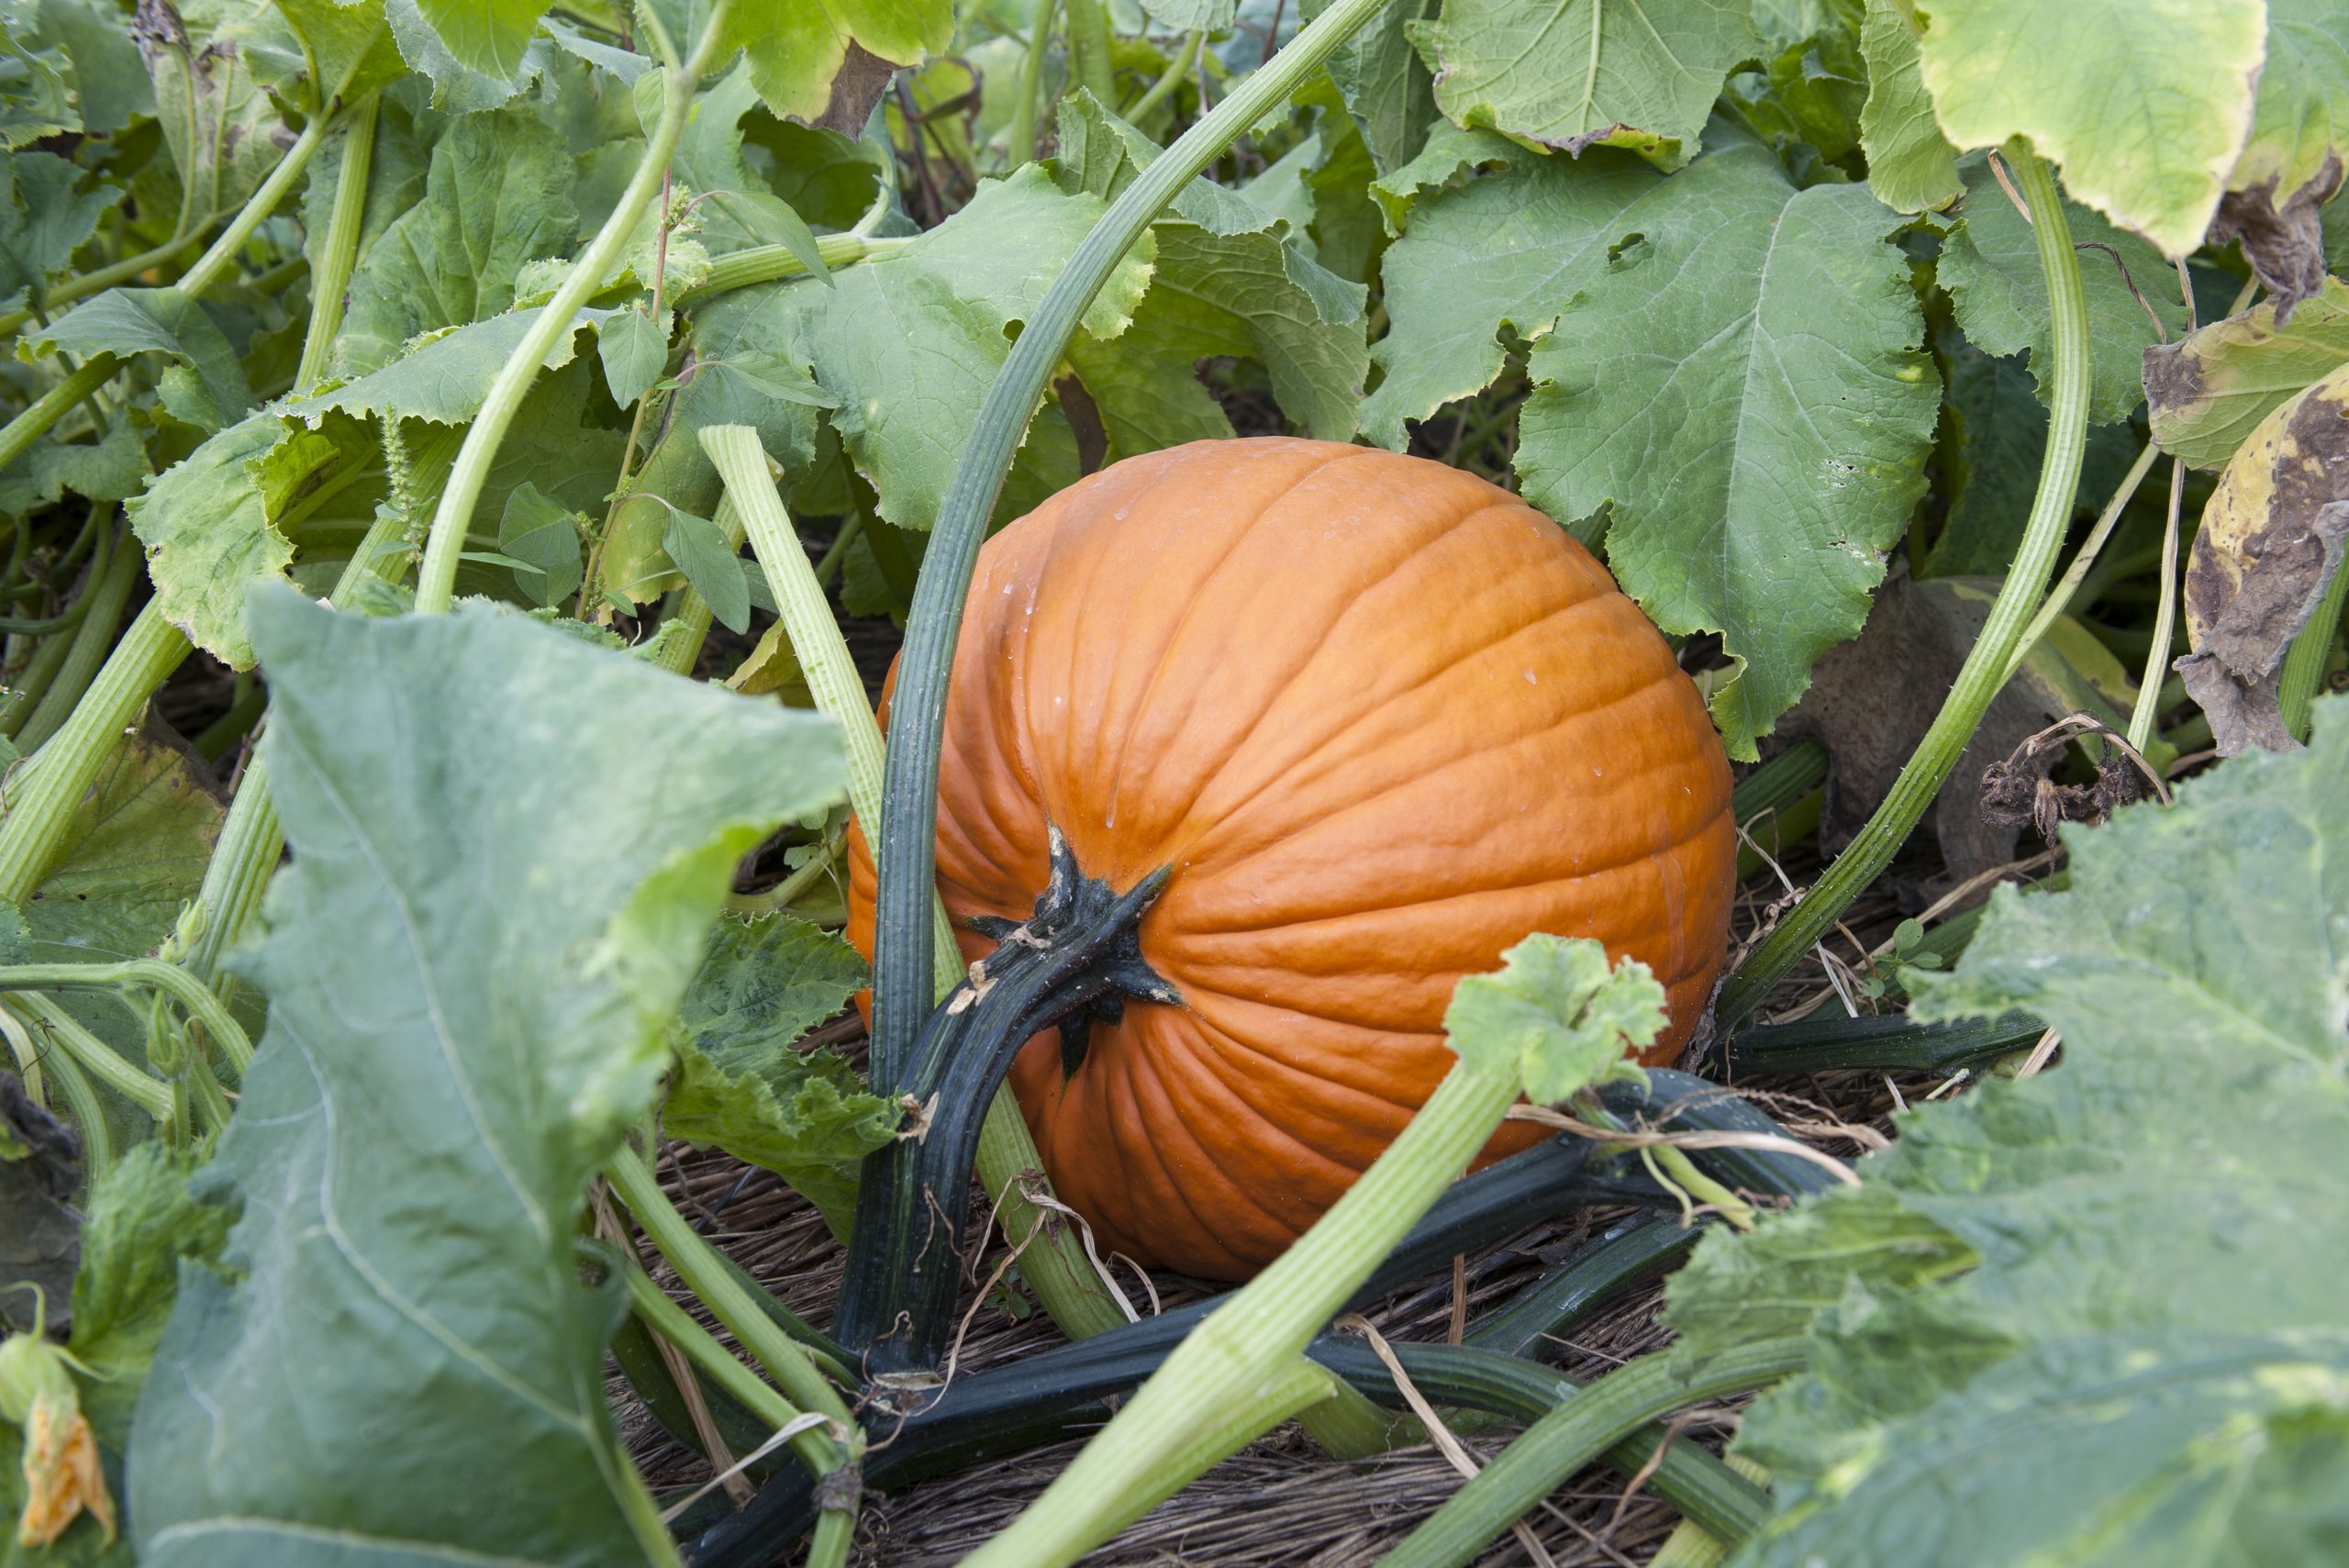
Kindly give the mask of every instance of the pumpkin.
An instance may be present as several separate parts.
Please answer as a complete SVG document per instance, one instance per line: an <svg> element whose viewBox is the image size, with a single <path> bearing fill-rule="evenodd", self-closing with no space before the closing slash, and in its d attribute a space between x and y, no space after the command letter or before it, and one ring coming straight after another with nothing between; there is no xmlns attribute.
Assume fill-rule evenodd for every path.
<svg viewBox="0 0 2349 1568"><path fill-rule="evenodd" d="M1308 1229L1399 1132L1453 1061L1442 1023L1453 987L1532 930L1593 938L1649 965L1667 990L1672 1025L1647 1059L1675 1057L1708 1003L1722 962L1734 871L1730 771L1700 696L1657 631L1590 555L1551 519L1491 484L1430 461L1347 445L1283 438L1206 441L1124 460L1058 494L983 547L956 651L940 769L939 884L969 959L994 946L971 921L1024 919L1046 883L1048 823L1060 828L1084 873L1122 890L1165 865L1172 880L1139 927L1141 958L1179 994L1177 1004L1132 1001L1067 1050L1050 1033L1020 1050L1009 1079L1058 1195L1088 1220L1101 1251L1209 1279L1246 1278ZM871 955L874 872L862 835L852 835L848 935ZM1512 1122L1485 1150L1489 1162L1544 1136Z"/></svg>

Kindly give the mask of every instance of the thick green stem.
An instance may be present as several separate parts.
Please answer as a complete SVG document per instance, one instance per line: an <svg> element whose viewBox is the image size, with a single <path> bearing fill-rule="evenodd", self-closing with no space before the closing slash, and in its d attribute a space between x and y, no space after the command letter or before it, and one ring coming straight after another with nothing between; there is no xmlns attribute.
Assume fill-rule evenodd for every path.
<svg viewBox="0 0 2349 1568"><path fill-rule="evenodd" d="M32 752L62 729L89 686L104 667L125 606L141 569L141 551L127 541L116 548L104 572L83 587L84 611L72 633L65 657L39 701L15 739L20 751ZM102 526L110 529L115 526L109 517Z"/></svg>
<svg viewBox="0 0 2349 1568"><path fill-rule="evenodd" d="M214 1038L239 1074L249 1068L254 1051L245 1032L210 991L177 964L162 959L144 958L101 964L71 963L0 965L0 988L23 991L48 989L141 989L160 992L180 1003Z"/></svg>
<svg viewBox="0 0 2349 1568"><path fill-rule="evenodd" d="M296 391L307 392L321 375L343 320L348 285L355 266L373 153L379 106L378 96L370 93L350 110L331 214L313 275L311 314L295 380Z"/></svg>
<svg viewBox="0 0 2349 1568"><path fill-rule="evenodd" d="M1306 1236L1205 1320L1034 1506L966 1562L966 1568L1052 1568L1074 1562L1130 1518L1130 1499L1167 1495L1226 1452L1262 1430L1264 1391L1293 1385L1298 1397L1319 1385L1296 1362L1312 1336L1369 1275L1475 1155L1520 1092L1514 1077L1464 1062L1457 1063L1391 1146Z"/></svg>
<svg viewBox="0 0 2349 1568"><path fill-rule="evenodd" d="M1687 1406L1765 1386L1806 1366L1809 1340L1797 1335L1743 1345L1698 1362L1667 1351L1650 1354L1596 1382L1530 1428L1380 1562L1380 1568L1460 1568L1561 1484L1624 1437Z"/></svg>
<svg viewBox="0 0 2349 1568"><path fill-rule="evenodd" d="M457 567L474 510L503 441L530 388L560 337L573 330L578 313L613 267L662 183L684 128L696 83L715 54L729 0L717 0L704 20L704 35L684 68L667 72L662 113L631 181L587 250L574 261L567 276L494 381L456 458L430 526L416 595L417 613L443 614L450 608Z"/></svg>
<svg viewBox="0 0 2349 1568"><path fill-rule="evenodd" d="M65 828L124 731L134 727L146 702L191 651L186 636L166 619L151 600L130 623L86 693L39 756L10 781L7 815L0 819L0 902L20 903L33 892L59 852ZM137 552L124 551L124 560L137 563Z"/></svg>
<svg viewBox="0 0 2349 1568"><path fill-rule="evenodd" d="M2046 632L2065 611L2099 559L2101 551L2120 517L2136 493L2159 453L2157 446L2148 441L2116 489L2061 579L2048 595L2018 643L2007 667L2007 678L2011 678Z"/></svg>
<svg viewBox="0 0 2349 1568"><path fill-rule="evenodd" d="M104 384L120 365L120 360L110 352L101 351L89 357L81 366L39 397L0 430L0 470L14 462L76 404Z"/></svg>
<svg viewBox="0 0 2349 1568"><path fill-rule="evenodd" d="M1017 106L1007 138L1008 166L1017 167L1034 159L1045 53L1049 47L1059 0L1038 0L1020 73Z"/></svg>
<svg viewBox="0 0 2349 1568"><path fill-rule="evenodd" d="M874 1053L878 1081L894 1081L935 1000L933 898L938 766L951 666L976 555L1014 452L1081 316L1122 258L1176 193L1319 69L1341 44L1387 6L1389 0L1338 0L1144 170L1112 205L1074 252L1024 328L990 388L937 514L914 601L893 704L893 732L878 846Z"/></svg>
<svg viewBox="0 0 2349 1568"><path fill-rule="evenodd" d="M2323 679L2337 628L2343 624L2344 606L2349 606L2349 563L2336 569L2332 583L2314 613L2291 643L2279 676L2278 697L2284 722L2292 737L2305 742L2310 735L2313 699Z"/></svg>
<svg viewBox="0 0 2349 1568"><path fill-rule="evenodd" d="M1204 33L1194 29L1186 37L1184 43L1164 72L1145 94L1124 112L1123 118L1137 123L1168 98L1190 72L1196 61L1204 39Z"/></svg>
<svg viewBox="0 0 2349 1568"><path fill-rule="evenodd" d="M2046 584L2068 523L2085 444L2087 384L2087 316L2077 261L2052 175L2043 161L2019 141L2008 149L2008 160L2028 204L2051 305L2053 322L2051 420L2040 481L2022 541L1985 626L1928 732L1866 825L1787 916L1757 946L1729 981L1716 1006L1720 1020L1731 1025L1750 1015L1773 987L1890 861L1938 793L2006 678L2026 625Z"/></svg>
<svg viewBox="0 0 2349 1568"><path fill-rule="evenodd" d="M212 244L174 285L191 298L200 295L233 264L235 257L258 226L293 189L335 119L331 112L316 115L272 172Z"/></svg>
<svg viewBox="0 0 2349 1568"><path fill-rule="evenodd" d="M777 601L778 612L819 707L841 724L848 754L852 808L866 825L879 820L885 755L881 734L836 618L798 540L753 429L718 426L702 432L703 445L717 467ZM1041 1187L1041 1157L1008 1091L997 1091L982 1125L975 1162L1006 1235L1021 1254L1023 1274L1064 1334L1079 1339L1117 1327L1125 1319L1100 1284L1073 1231L1029 1196L1032 1186ZM932 892L933 997L942 1000L964 978L962 959L943 905Z"/></svg>
<svg viewBox="0 0 2349 1568"><path fill-rule="evenodd" d="M682 310L721 294L763 284L807 275L808 270L800 257L785 245L777 244L732 251L713 261L707 273L693 287L680 291L672 303ZM877 238L851 233L818 236L816 248L828 271L890 254L914 242L914 237Z"/></svg>
<svg viewBox="0 0 2349 1568"><path fill-rule="evenodd" d="M801 1346L757 1305L748 1289L720 1262L709 1242L696 1232L661 1190L651 1172L632 1148L624 1148L607 1166L606 1173L614 1191L679 1276L798 1407L829 1417L849 1430L855 1425L839 1394Z"/></svg>
<svg viewBox="0 0 2349 1568"><path fill-rule="evenodd" d="M92 1033L53 999L35 991L6 996L6 1005L33 1018L63 1052L98 1082L161 1122L173 1115L172 1085L133 1065ZM88 1126L75 1106L77 1121Z"/></svg>

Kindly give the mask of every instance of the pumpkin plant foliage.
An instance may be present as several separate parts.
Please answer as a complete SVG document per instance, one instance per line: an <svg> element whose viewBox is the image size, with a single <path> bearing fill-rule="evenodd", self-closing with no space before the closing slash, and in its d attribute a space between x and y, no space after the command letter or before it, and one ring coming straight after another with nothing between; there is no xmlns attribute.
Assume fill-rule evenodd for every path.
<svg viewBox="0 0 2349 1568"><path fill-rule="evenodd" d="M1770 1500L1682 1439L1651 1491L1696 1476L1731 1562L2320 1562L2340 1557L2349 1421L2341 1277L2349 744L2341 553L2349 534L2349 0L0 0L0 1312L24 1328L36 1279L122 1536L89 1510L40 1548L0 1531L0 1568L323 1559L746 1564L818 1471L829 1500L1083 1419L1141 1385L1175 1336L1118 1313L1088 1258L1237 1281L1308 1245L1325 1287L1382 1257L1317 1228L1396 1138L1448 1139L1434 1219L1550 1129L1417 1116L1447 1072L1647 1125L1654 1067L1687 1045L1766 1061L1775 944L1862 963L1803 1049L1940 1061L1956 1018L2041 1018L2062 1049L2022 1083L1982 1062L1830 1192L1775 1212L1746 1179L1785 1151L1549 1149L1618 1197L1649 1172L1748 1234L1709 1233L1671 1293L1681 1368L1800 1341L1807 1363L1742 1419ZM822 1309L836 1345L720 1267L722 1229L629 1196L646 1273L596 1240L596 1173L751 1165L708 1212L782 1184L852 1245L861 1207L938 1134L996 1197L948 1218L1035 1240L982 1299L950 1399ZM852 722L890 651L953 680L889 740L891 806L940 820L937 851L880 903L936 880L980 996L1061 930L1038 913L1065 849L1125 924L1098 940L1121 962L994 1013L1009 1096L926 1105L885 1030L871 1076L849 1008L897 991L866 840L814 690ZM2097 816L2140 777L2177 792L2055 842L2067 886L1878 932L1864 888L1917 909L2029 834L1983 822L1976 785L2022 729L2072 714L2131 737L2144 764L2122 790L2106 741L2077 738L2020 793ZM804 1408L820 1418L664 1528L618 1436L630 1398L690 1450L706 1405L739 1460ZM1323 1288L1287 1301L1271 1385L1338 1448L1368 1418L1291 1351L1327 1328ZM1463 1347L1403 1346L1442 1404L1491 1395L1532 1425L1564 1373L1477 1360ZM1036 1369L982 1365L996 1308L1031 1299L1067 1332L1130 1334ZM0 1518L27 1507L25 1422L0 1420ZM1201 1378L1209 1448L1271 1407ZM839 1568L855 1510L807 1505L810 1561ZM829 597L843 628L811 654L777 613ZM645 1298L651 1279L719 1317L730 1345ZM966 1322L963 1258L947 1259L938 1346ZM1775 921L1740 958L1721 940L1737 907ZM1784 867L1735 881L1742 833Z"/></svg>
<svg viewBox="0 0 2349 1568"><path fill-rule="evenodd" d="M2349 762L2349 704L2331 700L2308 751L2259 755L2182 786L2176 807L2135 806L2102 828L2070 830L2071 887L2031 899L2004 889L1954 973L1916 977L1920 1014L1948 1018L2026 1007L2063 1033L2061 1065L1906 1115L1893 1150L1862 1163L1863 1185L1829 1192L1744 1237L1712 1236L1673 1285L1670 1315L1689 1357L1767 1332L1807 1331L1811 1367L1748 1413L1738 1446L1773 1472L1779 1515L1735 1561L1752 1565L1878 1560L1931 1543L1923 1562L2007 1562L2046 1551L2092 1562L2199 1562L2216 1540L2243 1562L2321 1558L2339 1545L2338 1501L2349 1481L2349 1343L2338 1314L2349 1237L2336 1192L2338 1151L2349 1135L2349 806L2337 784Z"/></svg>
<svg viewBox="0 0 2349 1568"><path fill-rule="evenodd" d="M239 1116L206 1173L206 1192L239 1213L218 1274L191 1273L141 1398L130 1499L144 1562L245 1562L333 1534L389 1561L426 1561L457 1548L548 1562L624 1562L629 1535L615 1490L631 1485L602 1399L601 1353L617 1302L581 1286L573 1244L585 1181L651 1103L665 1058L658 1025L683 995L730 865L779 816L828 806L843 787L838 743L828 721L747 705L487 607L438 619L375 621L333 614L266 589L249 612L276 695L268 761L296 862L272 890L269 936L250 962L273 1006ZM322 1413L357 1408L397 1424L395 1451Z"/></svg>

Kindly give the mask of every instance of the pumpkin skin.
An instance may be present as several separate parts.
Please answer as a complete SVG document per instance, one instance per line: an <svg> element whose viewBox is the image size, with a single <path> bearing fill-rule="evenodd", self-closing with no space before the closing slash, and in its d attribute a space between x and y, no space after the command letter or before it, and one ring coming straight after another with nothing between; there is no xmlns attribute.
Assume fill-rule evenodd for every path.
<svg viewBox="0 0 2349 1568"><path fill-rule="evenodd" d="M1123 891L1163 864L1174 874L1139 928L1141 956L1181 994L1178 1006L1128 1001L1119 1023L1096 1022L1075 1072L1065 1075L1056 1031L1023 1047L1009 1079L1058 1195L1088 1219L1102 1251L1208 1279L1247 1278L1295 1241L1387 1146L1454 1061L1441 1023L1453 986L1533 930L1587 937L1647 963L1667 989L1671 1025L1645 1059L1674 1059L1707 1005L1722 962L1735 860L1727 761L1700 697L1653 627L1572 536L1534 509L1475 476L1386 450L1283 438L1199 442L1125 460L1062 492L982 548L956 651L940 772L939 884L970 960L994 945L965 923L977 914L1025 919L1046 880L1048 819L1064 833L1084 873ZM862 834L852 833L848 937L871 956L874 868ZM1539 1142L1541 1129L1511 1122L1496 1134L1479 1164Z"/></svg>

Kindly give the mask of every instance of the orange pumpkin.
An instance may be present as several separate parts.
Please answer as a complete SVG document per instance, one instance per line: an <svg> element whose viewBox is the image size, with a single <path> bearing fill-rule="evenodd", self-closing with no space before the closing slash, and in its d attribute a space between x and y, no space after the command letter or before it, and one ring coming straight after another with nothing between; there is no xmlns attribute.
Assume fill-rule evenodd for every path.
<svg viewBox="0 0 2349 1568"><path fill-rule="evenodd" d="M1729 768L1700 697L1653 627L1586 550L1547 517L1485 481L1429 461L1332 442L1257 438L1197 443L1125 460L1059 494L983 547L956 651L941 768L938 858L941 889L969 959L991 949L972 917L1026 918L1046 882L1048 820L1064 834L1083 872L1122 891L1163 864L1173 878L1139 929L1142 958L1180 993L1177 1006L1129 1001L1119 1022L1095 1024L1073 1069L1051 1035L1028 1042L1009 1078L1058 1194L1089 1220L1103 1251L1217 1280L1249 1276L1311 1226L1399 1131L1453 1061L1441 1024L1453 987L1532 930L1590 937L1649 964L1668 992L1672 1026L1647 1060L1675 1057L1708 1003L1721 962L1735 866ZM870 956L874 872L862 836L852 836L849 938ZM1537 1141L1540 1129L1509 1123L1485 1151L1486 1162Z"/></svg>

